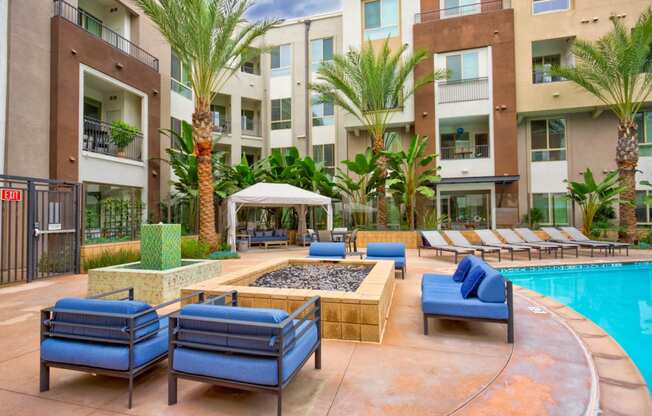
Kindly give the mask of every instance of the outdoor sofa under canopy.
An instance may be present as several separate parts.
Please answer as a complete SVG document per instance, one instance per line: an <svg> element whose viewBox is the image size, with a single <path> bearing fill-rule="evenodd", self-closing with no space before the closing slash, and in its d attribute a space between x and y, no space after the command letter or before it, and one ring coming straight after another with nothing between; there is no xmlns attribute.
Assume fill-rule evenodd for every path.
<svg viewBox="0 0 652 416"><path fill-rule="evenodd" d="M299 217L298 231L301 236L306 230L305 215L307 206L314 206L323 207L327 213L327 229L332 230L333 214L331 198L287 184L279 183L267 183L261 182L244 189L230 196L227 200L228 232L228 241L234 251L236 246L236 236L238 223L237 218L237 212L243 207L290 207L296 209Z"/></svg>

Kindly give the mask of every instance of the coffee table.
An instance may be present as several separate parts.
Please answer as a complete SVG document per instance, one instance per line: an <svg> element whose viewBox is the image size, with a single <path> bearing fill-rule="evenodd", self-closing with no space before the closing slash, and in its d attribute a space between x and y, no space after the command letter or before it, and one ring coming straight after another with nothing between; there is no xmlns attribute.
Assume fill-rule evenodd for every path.
<svg viewBox="0 0 652 416"><path fill-rule="evenodd" d="M264 241L263 243L266 250L271 246L272 247L278 247L282 246L287 247L288 245L288 241L286 240L274 240L270 241Z"/></svg>

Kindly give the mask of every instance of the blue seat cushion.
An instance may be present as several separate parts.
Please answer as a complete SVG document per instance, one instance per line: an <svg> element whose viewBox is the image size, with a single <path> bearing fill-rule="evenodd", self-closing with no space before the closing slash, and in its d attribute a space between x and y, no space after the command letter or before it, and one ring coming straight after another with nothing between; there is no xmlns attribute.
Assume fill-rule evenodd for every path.
<svg viewBox="0 0 652 416"><path fill-rule="evenodd" d="M140 301L73 298L61 298L54 306L55 310L79 311L77 312L55 312L51 321L52 327L51 332L96 338L128 339L128 318L105 317L85 315L84 313L107 313L129 315L133 315L152 309L149 305ZM158 330L159 326L158 314L153 310L134 320L134 327L145 325L134 333L136 338L147 335ZM71 323L103 326L107 328L87 328L71 327L63 325L57 325L58 322L63 323Z"/></svg>
<svg viewBox="0 0 652 416"><path fill-rule="evenodd" d="M505 292L505 279L500 273L493 269L490 269L482 281L477 290L477 296L481 301L486 302L501 303L505 302L506 297Z"/></svg>
<svg viewBox="0 0 652 416"><path fill-rule="evenodd" d="M309 251L309 256L320 257L333 257L346 258L346 248L344 243L338 242L315 242L310 244Z"/></svg>
<svg viewBox="0 0 652 416"><path fill-rule="evenodd" d="M423 313L428 314L458 317L495 319L504 320L508 318L508 308L506 303L490 303L481 301L479 298L470 298L464 299L460 291L440 290L433 289L427 291L422 294L422 307Z"/></svg>
<svg viewBox="0 0 652 416"><path fill-rule="evenodd" d="M381 260L394 261L396 270L397 269L401 269L404 267L405 263L405 257L396 257L374 256L368 255L367 254L366 259L371 260Z"/></svg>
<svg viewBox="0 0 652 416"><path fill-rule="evenodd" d="M174 350L173 368L177 371L189 374L206 376L225 380L271 386L279 385L277 373L277 360L273 358L239 354L228 354L181 347ZM301 325L305 325L309 328L297 341L293 348L283 356L283 382L287 381L290 377L308 357L319 340L316 325L311 321L306 321ZM296 331L297 335L304 330L304 326L297 326Z"/></svg>
<svg viewBox="0 0 652 416"><path fill-rule="evenodd" d="M461 290L462 297L466 299L477 296L477 290L486 274L486 269L480 264L472 268L465 279L462 283Z"/></svg>
<svg viewBox="0 0 652 416"><path fill-rule="evenodd" d="M179 326L183 329L207 331L208 334L179 333L179 340L196 343L259 351L272 352L278 351L277 338L277 333L273 328L255 327L243 325L193 321L183 317L195 317L270 324L279 324L290 316L287 312L279 309L236 307L218 305L198 304L184 306L180 313ZM289 345L295 336L294 326L290 321L283 330L284 345ZM242 339L223 336L224 333L229 334L262 337L259 339Z"/></svg>
<svg viewBox="0 0 652 416"><path fill-rule="evenodd" d="M462 283L454 281L450 276L446 275L441 275L425 273L422 278L421 285L422 292L427 288L434 287L446 287L453 288L457 290L460 290Z"/></svg>
<svg viewBox="0 0 652 416"><path fill-rule="evenodd" d="M367 256L372 257L381 257L404 258L405 256L405 245L402 243L369 243L367 246Z"/></svg>
<svg viewBox="0 0 652 416"><path fill-rule="evenodd" d="M129 347L124 345L81 341L54 337L45 339L41 344L41 355L44 360L61 363L122 371L129 369ZM163 355L167 354L168 348L168 325L167 318L162 318L160 329L157 335L136 343L134 349L134 368L142 366Z"/></svg>
<svg viewBox="0 0 652 416"><path fill-rule="evenodd" d="M452 277L454 281L459 282L463 282L467 276L473 266L478 264L483 261L476 256L467 256L462 259L458 265Z"/></svg>

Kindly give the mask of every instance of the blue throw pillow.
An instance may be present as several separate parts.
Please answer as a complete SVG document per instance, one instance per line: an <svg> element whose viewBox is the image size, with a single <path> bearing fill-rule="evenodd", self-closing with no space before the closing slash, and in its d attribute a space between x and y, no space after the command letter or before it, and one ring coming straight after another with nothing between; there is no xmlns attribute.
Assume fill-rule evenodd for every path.
<svg viewBox="0 0 652 416"><path fill-rule="evenodd" d="M272 230L267 230L269 231L264 231L264 235L265 237L269 237L273 236L274 231Z"/></svg>
<svg viewBox="0 0 652 416"><path fill-rule="evenodd" d="M490 271L482 281L477 290L477 295L480 300L484 302L497 303L505 303L505 279L501 274L494 270Z"/></svg>
<svg viewBox="0 0 652 416"><path fill-rule="evenodd" d="M477 296L477 291L486 273L485 269L480 265L476 265L478 266L473 267L462 284L461 291L462 297L466 299Z"/></svg>
<svg viewBox="0 0 652 416"><path fill-rule="evenodd" d="M474 264L474 260L477 259L475 256L467 256L462 259L458 265L456 270L452 277L455 282L463 282L467 276L470 270Z"/></svg>
<svg viewBox="0 0 652 416"><path fill-rule="evenodd" d="M262 231L255 231L254 234L255 237L262 237L264 234L264 232Z"/></svg>

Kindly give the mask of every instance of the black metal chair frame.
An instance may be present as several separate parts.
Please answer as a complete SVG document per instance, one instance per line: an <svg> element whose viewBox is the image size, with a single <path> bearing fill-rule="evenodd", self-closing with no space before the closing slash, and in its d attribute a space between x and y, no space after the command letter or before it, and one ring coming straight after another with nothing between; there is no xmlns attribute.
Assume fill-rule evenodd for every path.
<svg viewBox="0 0 652 416"><path fill-rule="evenodd" d="M196 297L201 302L205 297L204 292L195 292L158 305L136 314L124 314L58 309L53 306L41 310L40 337L41 343L47 338L57 338L127 346L129 350L129 364L127 370L114 370L96 367L49 361L40 358L40 392L48 391L50 386L50 368L58 368L96 374L128 379L129 383L128 408L132 409L134 380L137 376L147 371L167 357L167 351L140 367L134 367L134 351L136 344L154 337L167 328L160 328L156 331L139 337L134 337L137 331L150 325L154 321L148 321L137 326L135 322L140 317L176 303ZM72 328L100 329L120 331L124 329L104 326L78 323L58 322L52 320L55 313L72 313L92 317L115 318L126 320L127 326L128 339L104 338L61 333L51 331L53 326L64 326ZM116 300L134 300L134 287L128 287L88 297L88 299L98 299L127 292L127 296ZM173 314L177 310L158 316L158 322Z"/></svg>
<svg viewBox="0 0 652 416"><path fill-rule="evenodd" d="M428 327L428 318L468 321L476 321L496 323L502 323L507 325L507 343L514 343L514 324L513 301L513 286L511 281L506 278L506 298L508 309L508 319L500 319L480 318L449 315L429 314L423 313L424 336L429 334Z"/></svg>
<svg viewBox="0 0 652 416"><path fill-rule="evenodd" d="M210 318L184 316L180 317L179 312L174 313L170 318L169 333L168 405L173 405L177 403L178 397L178 379L185 379L217 385L241 390L271 392L275 393L277 397L277 416L282 415L282 401L283 391L314 353L315 357L315 369L321 369L321 300L319 296L315 296L307 301L282 322L277 324ZM218 353L242 354L255 357L275 358L277 362L277 378L278 384L273 386L242 382L200 375L190 374L174 370L174 356L173 352L176 347L183 347ZM270 336L262 335L244 335L221 332L179 328L179 319L186 321L229 324L272 330L278 350L269 352L252 349L213 345L196 343L179 340L179 335L185 332L197 335L218 335L228 341L228 339L243 339L270 342ZM318 340L298 367L287 379L283 382L283 358L286 352L295 345L298 340L308 332L308 325L295 335L292 341L285 345L284 340L284 329L299 318L299 326L309 319L317 326ZM203 304L224 304L227 296L231 296L231 306L238 307L238 295L236 290L208 299Z"/></svg>

